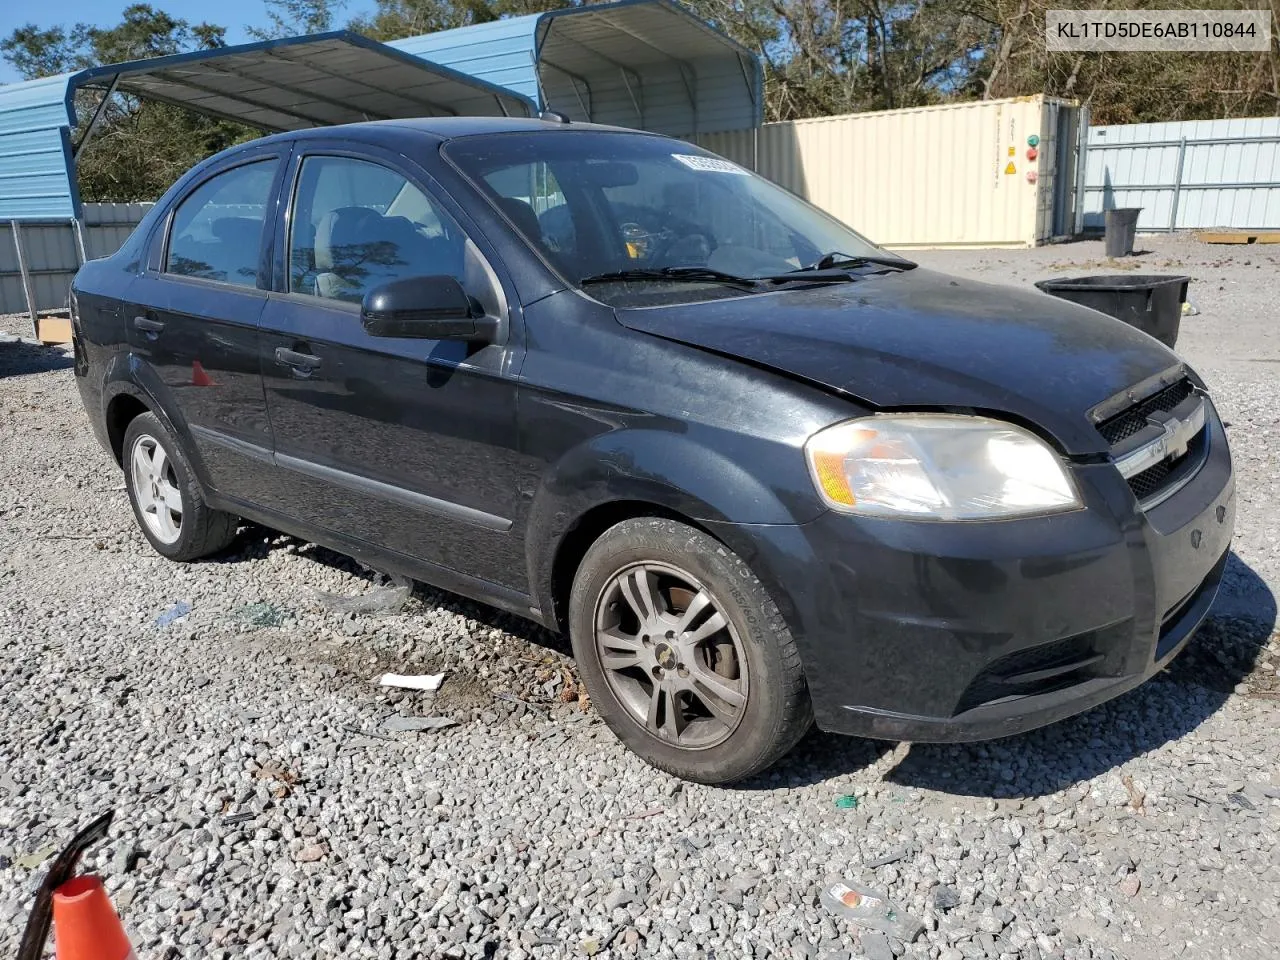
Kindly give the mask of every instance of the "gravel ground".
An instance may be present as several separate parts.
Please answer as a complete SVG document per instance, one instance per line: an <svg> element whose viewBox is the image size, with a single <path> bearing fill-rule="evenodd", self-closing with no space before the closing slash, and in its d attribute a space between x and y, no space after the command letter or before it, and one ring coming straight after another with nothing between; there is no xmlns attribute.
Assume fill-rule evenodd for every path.
<svg viewBox="0 0 1280 960"><path fill-rule="evenodd" d="M910 747L813 734L775 770L734 790L684 784L648 768L620 747L583 700L564 643L530 626L421 587L401 610L376 615L333 610L317 592L385 597L380 578L325 550L252 527L218 560L180 567L161 560L136 531L118 472L92 439L61 350L0 343L0 954L11 955L47 856L98 811L116 808L116 826L87 863L104 874L140 957L689 957L874 958L1274 958L1280 950L1280 736L1274 592L1280 590L1280 403L1276 394L1280 249L1212 247L1166 238L1127 267L1196 277L1180 347L1210 382L1230 427L1239 473L1239 532L1223 595L1208 626L1171 671L1112 703L1038 732L989 744ZM1099 243L1014 252L929 252L919 258L944 270L1018 284L1054 274L1100 271ZM924 935L907 945L829 918L817 899L821 884L840 877L884 890L925 923ZM438 695L388 690L372 682L382 671L447 674ZM391 717L448 716L458 725L430 732L400 732ZM182 600L191 613L162 628L155 620ZM0 319L0 329L25 332L21 318Z"/></svg>

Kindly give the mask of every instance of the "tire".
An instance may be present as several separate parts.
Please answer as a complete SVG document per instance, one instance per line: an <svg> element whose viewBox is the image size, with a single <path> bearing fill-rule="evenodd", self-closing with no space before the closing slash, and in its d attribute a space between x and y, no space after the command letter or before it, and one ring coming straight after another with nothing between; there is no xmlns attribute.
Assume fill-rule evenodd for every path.
<svg viewBox="0 0 1280 960"><path fill-rule="evenodd" d="M225 549L236 537L238 518L208 506L186 456L170 432L152 412L135 417L126 428L122 451L126 489L140 530L155 550L167 559L183 562L198 559Z"/></svg>
<svg viewBox="0 0 1280 960"><path fill-rule="evenodd" d="M576 573L569 601L570 637L578 667L593 704L620 741L648 763L683 779L708 784L728 783L758 773L788 752L813 724L812 708L797 647L773 600L742 559L705 533L667 518L635 518L611 527L589 548Z"/></svg>

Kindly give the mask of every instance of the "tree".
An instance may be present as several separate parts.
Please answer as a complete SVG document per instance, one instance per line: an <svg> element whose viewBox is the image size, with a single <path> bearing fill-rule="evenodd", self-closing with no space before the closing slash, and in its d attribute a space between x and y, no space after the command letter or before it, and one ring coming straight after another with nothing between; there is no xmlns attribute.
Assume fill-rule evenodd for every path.
<svg viewBox="0 0 1280 960"><path fill-rule="evenodd" d="M968 90L990 42L992 28L950 0L690 0L693 11L760 55L765 66L767 119L785 119L868 110L919 106L951 99Z"/></svg>
<svg viewBox="0 0 1280 960"><path fill-rule="evenodd" d="M378 0L376 9L372 14L352 20L350 28L380 41L388 41L478 23L490 22L509 16L516 16L581 5L577 0Z"/></svg>
<svg viewBox="0 0 1280 960"><path fill-rule="evenodd" d="M0 43L0 52L25 80L74 71L89 65L90 36L92 28L83 23L78 23L69 28L58 26L43 31L34 24L27 24L17 28Z"/></svg>
<svg viewBox="0 0 1280 960"><path fill-rule="evenodd" d="M250 36L260 40L265 40L326 32L333 29L339 14L346 5L345 0L264 0L268 21L265 27L250 26L246 28Z"/></svg>
<svg viewBox="0 0 1280 960"><path fill-rule="evenodd" d="M1059 8L1162 9L1254 9L1259 4L1249 0L1133 0L973 0L969 13L989 26L995 42L984 74L982 95L990 98L1043 92L1049 95L1076 98L1090 105L1093 122L1106 124L1280 114L1280 39L1275 28L1280 24L1280 0L1270 0L1273 22L1271 51L1258 53L1108 52L1104 53L1048 52L1044 43L1046 10Z"/></svg>
<svg viewBox="0 0 1280 960"><path fill-rule="evenodd" d="M220 47L225 45L225 28L207 23L192 25L144 3L136 3L125 8L120 25L106 29L91 29L88 34L95 63L113 63L169 55L192 49Z"/></svg>

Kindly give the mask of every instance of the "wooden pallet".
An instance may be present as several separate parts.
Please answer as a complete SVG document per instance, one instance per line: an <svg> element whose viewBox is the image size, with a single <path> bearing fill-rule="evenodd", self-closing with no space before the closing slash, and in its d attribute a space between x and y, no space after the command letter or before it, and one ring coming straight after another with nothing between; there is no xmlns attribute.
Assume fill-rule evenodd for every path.
<svg viewBox="0 0 1280 960"><path fill-rule="evenodd" d="M1204 232L1196 234L1196 238L1202 242L1214 244L1280 244L1280 231L1263 231L1259 232L1241 231L1231 232Z"/></svg>

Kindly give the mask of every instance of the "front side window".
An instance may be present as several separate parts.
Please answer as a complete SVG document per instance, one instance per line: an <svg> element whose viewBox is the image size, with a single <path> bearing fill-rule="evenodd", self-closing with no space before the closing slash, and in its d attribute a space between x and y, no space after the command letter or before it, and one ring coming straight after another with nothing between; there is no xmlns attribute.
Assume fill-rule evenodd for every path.
<svg viewBox="0 0 1280 960"><path fill-rule="evenodd" d="M393 280L416 276L448 275L463 281L466 240L459 227L425 193L397 172L374 162L345 157L311 156L303 161L296 188L288 251L289 291L357 303L373 288Z"/></svg>
<svg viewBox="0 0 1280 960"><path fill-rule="evenodd" d="M846 258L887 256L868 240L788 191L749 171L682 142L644 134L557 131L553 133L501 134L460 138L445 145L445 156L503 211L519 232L571 284L591 278L591 294L610 302L615 292L599 285L600 278L609 274L682 270L702 268L744 279L768 278L809 267L831 255ZM679 299L692 291L668 287L669 296Z"/></svg>
<svg viewBox="0 0 1280 960"><path fill-rule="evenodd" d="M246 164L220 173L202 183L179 204L173 217L164 272L250 287L257 285L263 233L267 217L267 208L279 163L275 158Z"/></svg>

